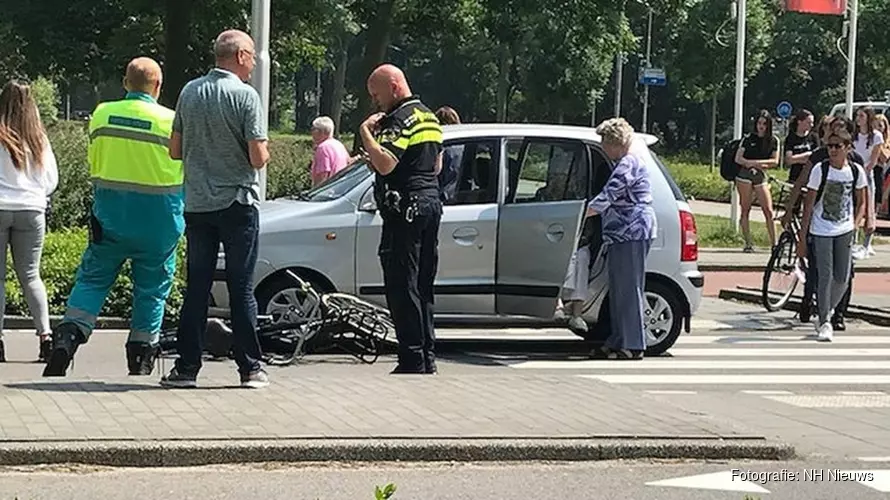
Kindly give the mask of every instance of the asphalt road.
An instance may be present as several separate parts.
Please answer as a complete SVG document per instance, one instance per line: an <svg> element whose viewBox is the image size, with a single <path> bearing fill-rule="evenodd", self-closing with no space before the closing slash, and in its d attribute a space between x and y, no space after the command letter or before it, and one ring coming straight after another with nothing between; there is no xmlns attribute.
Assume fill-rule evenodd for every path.
<svg viewBox="0 0 890 500"><path fill-rule="evenodd" d="M294 466L277 464L171 469L131 469L59 468L0 470L0 498L27 500L64 498L69 500L170 498L185 499L263 499L267 500L324 499L374 499L375 487L393 483L397 488L392 500L407 500L536 498L589 499L730 500L780 498L788 500L851 499L863 500L887 498L890 491L890 470L880 471L880 464L811 461L782 463L744 462L612 462L489 464L331 464ZM653 485L649 483L705 474L710 476L680 480L685 486ZM834 476L833 471L856 471L866 484ZM772 481L760 481L758 476L773 471ZM751 481L745 481L740 473L748 473ZM862 475L876 469L871 476Z"/></svg>

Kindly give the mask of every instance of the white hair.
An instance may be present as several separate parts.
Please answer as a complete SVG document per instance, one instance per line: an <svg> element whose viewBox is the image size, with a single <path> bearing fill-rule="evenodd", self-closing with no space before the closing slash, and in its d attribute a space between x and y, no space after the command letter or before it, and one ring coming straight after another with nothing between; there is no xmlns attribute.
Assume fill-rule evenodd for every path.
<svg viewBox="0 0 890 500"><path fill-rule="evenodd" d="M329 117L325 116L320 116L313 120L311 127L314 130L318 130L328 136L332 136L334 132L334 124L333 120Z"/></svg>
<svg viewBox="0 0 890 500"><path fill-rule="evenodd" d="M604 121L596 128L596 132L600 135L602 143L610 143L624 147L630 147L632 143L634 134L634 128L624 119L619 117Z"/></svg>

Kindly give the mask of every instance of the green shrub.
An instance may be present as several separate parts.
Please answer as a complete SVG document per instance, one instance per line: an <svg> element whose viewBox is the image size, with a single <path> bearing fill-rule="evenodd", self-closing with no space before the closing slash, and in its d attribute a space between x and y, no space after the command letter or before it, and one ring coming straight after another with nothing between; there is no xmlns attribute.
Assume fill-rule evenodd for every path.
<svg viewBox="0 0 890 500"><path fill-rule="evenodd" d="M701 163L693 163L685 161L690 155L685 155L681 157L666 157L664 162L680 189L687 198L698 200L729 203L731 199L731 190L735 189L733 184L723 179L717 164L712 170L709 164ZM783 181L788 181L788 171L784 169L772 169L769 174ZM781 188L771 183L771 191L774 204L778 199Z"/></svg>
<svg viewBox="0 0 890 500"><path fill-rule="evenodd" d="M86 122L62 121L48 128L48 135L59 165L59 186L51 198L51 207L48 219L48 227L52 231L76 227L87 227L92 200L87 153L89 142ZM294 195L310 186L309 166L312 155L312 144L309 136L273 135L270 141L270 162L267 168L267 198Z"/></svg>
<svg viewBox="0 0 890 500"><path fill-rule="evenodd" d="M32 82L31 87L40 115L41 119L46 126L54 125L58 120L60 99L58 89L55 83L48 79L41 76Z"/></svg>
<svg viewBox="0 0 890 500"><path fill-rule="evenodd" d="M68 296L74 284L79 263L88 243L88 233L86 229L78 228L47 233L41 265L41 276L46 286L51 316L64 314ZM132 309L132 293L133 287L130 267L127 262L122 269L108 296L100 316L109 316L130 318ZM177 318L182 303L185 284L185 242L184 237L178 249L177 268L173 288L166 304L165 318L169 321ZM6 314L31 316L11 264L11 258L8 256L6 265L7 273L6 287L7 297Z"/></svg>

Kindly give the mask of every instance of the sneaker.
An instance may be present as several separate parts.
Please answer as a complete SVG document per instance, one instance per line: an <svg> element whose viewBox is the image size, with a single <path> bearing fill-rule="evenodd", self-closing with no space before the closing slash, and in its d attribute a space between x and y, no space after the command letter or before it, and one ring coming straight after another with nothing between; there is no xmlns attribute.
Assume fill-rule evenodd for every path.
<svg viewBox="0 0 890 500"><path fill-rule="evenodd" d="M862 245L858 245L853 248L852 254L853 260L862 260L868 258L868 253L866 249Z"/></svg>
<svg viewBox="0 0 890 500"><path fill-rule="evenodd" d="M755 251L752 245L747 245L743 248L743 252L746 253L754 253Z"/></svg>
<svg viewBox="0 0 890 500"><path fill-rule="evenodd" d="M62 323L53 331L52 342L52 349L48 358L46 366L43 372L43 377L64 377L79 345L85 342L83 335L75 324L71 323Z"/></svg>
<svg viewBox="0 0 890 500"><path fill-rule="evenodd" d="M152 373L158 353L158 347L142 342L128 342L125 346L129 372L129 375L149 375Z"/></svg>
<svg viewBox="0 0 890 500"><path fill-rule="evenodd" d="M160 381L160 386L171 388L197 388L196 375L184 374L179 372L177 368L174 367L169 374L163 377Z"/></svg>
<svg viewBox="0 0 890 500"><path fill-rule="evenodd" d="M831 323L833 331L846 331L845 321L842 316L832 317Z"/></svg>
<svg viewBox="0 0 890 500"><path fill-rule="evenodd" d="M818 341L823 342L832 342L833 332L832 326L830 322L825 322L819 327L817 331L818 337Z"/></svg>
<svg viewBox="0 0 890 500"><path fill-rule="evenodd" d="M263 388L269 386L270 384L268 376L262 368L249 373L241 375L241 386L245 388L250 388L254 389Z"/></svg>
<svg viewBox="0 0 890 500"><path fill-rule="evenodd" d="M876 254L876 252L873 246L874 245L868 245L870 246L866 247L866 255L869 256L875 256Z"/></svg>

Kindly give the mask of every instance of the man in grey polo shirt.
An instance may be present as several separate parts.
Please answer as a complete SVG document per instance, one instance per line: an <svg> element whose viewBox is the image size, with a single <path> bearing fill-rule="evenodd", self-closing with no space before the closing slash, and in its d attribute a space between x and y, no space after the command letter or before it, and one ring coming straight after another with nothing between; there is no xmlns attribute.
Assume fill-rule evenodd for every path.
<svg viewBox="0 0 890 500"><path fill-rule="evenodd" d="M256 332L257 307L253 289L253 273L257 257L259 185L258 171L268 163L267 130L260 98L256 90L247 84L255 64L255 45L245 32L230 30L219 35L215 44L216 67L206 75L188 83L179 96L170 144L171 157L183 160L184 173L187 250L187 287L180 317L177 349L179 357L170 373L160 381L166 387L195 387L197 376L202 364L203 338L206 327L209 293L215 270L219 245L223 244L226 260L226 279L230 299L235 357L242 386L256 388L268 385L268 377L260 365L261 351Z"/></svg>

